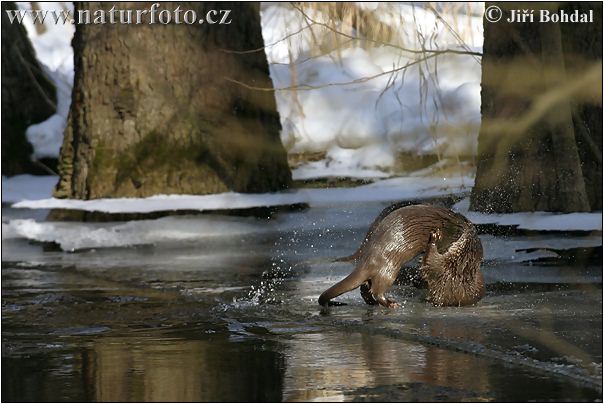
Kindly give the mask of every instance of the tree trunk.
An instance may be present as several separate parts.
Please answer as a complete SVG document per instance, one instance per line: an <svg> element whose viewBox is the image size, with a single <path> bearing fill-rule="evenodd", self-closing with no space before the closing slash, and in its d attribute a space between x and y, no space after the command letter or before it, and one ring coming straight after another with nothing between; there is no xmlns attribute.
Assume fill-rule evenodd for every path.
<svg viewBox="0 0 604 404"><path fill-rule="evenodd" d="M573 100L571 105L572 109L575 133L588 200L592 210L602 210L602 148L603 118L602 104L584 103ZM602 60L603 39L602 34L602 2L574 2L572 3L560 3L560 7L565 11L570 12L576 9L582 12L594 11L594 22L590 24L560 24L566 67L575 70L583 69L595 61Z"/></svg>
<svg viewBox="0 0 604 404"><path fill-rule="evenodd" d="M33 152L33 148L26 138L25 133L28 126L45 120L56 112L56 98L54 85L49 79L36 59L36 55L24 27L16 22L11 24L5 10L19 10L14 2L2 2L1 11L2 15L1 40L2 97L1 102L2 162L2 175L13 175L26 172L37 174L47 173L32 162L30 157Z"/></svg>
<svg viewBox="0 0 604 404"><path fill-rule="evenodd" d="M125 24L78 25L74 36L75 77L71 109L60 158L60 180L54 196L84 199L111 197L141 197L160 193L205 194L229 191L248 192L268 192L285 188L292 182L285 151L280 141L280 124L273 93L251 91L231 82L225 78L249 82L264 87L272 85L264 51L243 54L231 53L225 50L246 50L262 48L259 8L256 3L162 3L161 9L195 10L199 21L210 10L232 10L228 18L232 23L228 25L192 24L147 24L148 14L141 25ZM80 10L110 9L111 3L76 3L76 14ZM119 9L150 9L152 3L119 3Z"/></svg>
<svg viewBox="0 0 604 404"><path fill-rule="evenodd" d="M499 23L484 22L485 32L482 65L482 122L479 136L477 174L471 198L471 209L488 212L543 211L574 212L601 208L601 196L587 190L584 178L585 160L594 161L600 159L599 168L601 172L601 140L589 156L581 150L583 143L578 142L576 132L600 133L591 121L584 121L577 112L576 105L595 105L594 89L601 87L601 77L586 81L595 64L601 61L601 46L599 57L580 64L576 61L569 64L568 52L573 48L563 47L571 29L582 24L566 24L563 38L560 25L555 23L543 23L535 22L507 23L511 10L556 8L551 4L489 3L485 6L496 5L504 11ZM601 5L598 20L592 24L595 30L601 29ZM567 5L566 9L574 10L573 5ZM594 175L590 170L590 184Z"/></svg>

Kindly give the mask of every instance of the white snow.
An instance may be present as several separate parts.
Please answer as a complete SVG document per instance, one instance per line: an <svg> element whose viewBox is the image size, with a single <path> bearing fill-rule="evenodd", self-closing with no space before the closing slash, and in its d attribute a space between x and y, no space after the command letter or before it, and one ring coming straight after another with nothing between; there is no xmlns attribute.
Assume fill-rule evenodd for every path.
<svg viewBox="0 0 604 404"><path fill-rule="evenodd" d="M524 262L538 258L551 257L557 257L557 255L553 250L561 250L585 247L596 247L602 245L602 235L573 236L549 236L541 235L533 237L519 237L503 238L490 235L481 235L480 238L483 246L484 256L484 260L508 260L512 262ZM525 250L535 250L528 252Z"/></svg>
<svg viewBox="0 0 604 404"><path fill-rule="evenodd" d="M6 220L2 225L2 240L23 238L43 242L55 242L65 251L72 251L94 248L126 247L140 245L180 246L184 243L205 242L213 238L224 237L231 239L248 234L262 235L274 232L281 234L288 232L316 231L322 228L329 230L350 226L349 217L345 215L339 217L335 212L331 212L329 221L320 220L325 213L315 214L312 220L301 220L298 214L290 214L280 215L268 223L260 219L239 217L215 216L176 216L150 220L107 223L57 222L36 221L32 219L22 219ZM497 260L518 263L545 257L557 257L555 250L583 247L596 247L602 244L601 235L570 236L545 235L502 238L486 234L480 236L483 246L486 260ZM363 216L355 225L368 226L372 218Z"/></svg>
<svg viewBox="0 0 604 404"><path fill-rule="evenodd" d="M340 51L317 56L313 47L317 36L319 42L333 36L333 32L326 34L314 25L312 37L301 12L285 3L265 3L262 9L262 25L272 80L276 88L286 88L294 85L319 87L318 89L276 92L277 105L282 121L282 141L290 153L326 152L326 160L302 165L303 177L336 175L335 172L347 172L356 177L361 177L368 171L391 172L399 151L423 154L437 154L443 157L475 154L477 135L480 122L480 64L475 57L468 55L444 54L409 67L393 75L384 73L417 61L417 56L396 48L369 43L366 47L343 47ZM396 45L414 49L463 49L458 40L434 13L421 5L379 4L374 5L376 15L396 31L392 40ZM470 49L481 50L483 37L481 10L445 12L441 14L455 31L461 33ZM316 21L326 21L319 11L305 9L309 16ZM377 75L382 76L350 85L333 86L334 83L345 83ZM343 24L337 29L350 33ZM299 31L284 42L279 40Z"/></svg>
<svg viewBox="0 0 604 404"><path fill-rule="evenodd" d="M2 193L2 203L12 203L27 200L38 200L48 198L52 195L52 190L58 181L58 176L36 176L25 174L9 177L2 176L2 181L1 185Z"/></svg>
<svg viewBox="0 0 604 404"><path fill-rule="evenodd" d="M32 145L34 150L33 155L35 159L46 158L58 158L63 139L63 134L66 124L67 114L63 115L59 113L56 113L44 121L37 124L30 125L26 131L26 136L28 140Z"/></svg>
<svg viewBox="0 0 604 404"><path fill-rule="evenodd" d="M343 165L333 164L327 167L325 161L321 160L321 161L310 162L300 166L298 168L292 169L292 178L295 180L303 180L330 177L341 177L367 179L384 178L388 177L390 175L380 170L372 169L363 169L365 168L356 169L352 168L348 165Z"/></svg>
<svg viewBox="0 0 604 404"><path fill-rule="evenodd" d="M56 24L54 19L49 13L44 23L45 30L42 34L38 34L34 25L29 17L23 18L23 24L34 47L38 60L52 71L59 71L73 78L73 51L70 43L75 31L75 25L67 23L65 24L60 23ZM73 14L73 2L38 2L38 6L40 10L45 10L59 12L65 8ZM22 10L31 10L31 2L17 2L17 6Z"/></svg>
<svg viewBox="0 0 604 404"><path fill-rule="evenodd" d="M469 177L445 178L409 176L378 180L372 184L349 188L331 188L325 189L305 188L279 193L256 194L228 193L208 195L159 195L146 198L119 198L88 200L90 201L51 198L53 188L59 179L55 176L42 176L21 175L8 178L2 176L2 203L13 203L13 208L46 209L58 208L113 213L144 213L177 210L193 210L202 211L222 209L234 209L307 203L311 206L321 206L336 205L343 203L358 203L405 200L417 200L469 191L473 185L473 179ZM521 229L545 231L602 231L602 212L577 213L523 212L504 214L487 214L469 211L469 198L464 198L452 208L463 214L476 224L491 224L517 226Z"/></svg>
<svg viewBox="0 0 604 404"><path fill-rule="evenodd" d="M54 20L49 13L44 23L45 31L39 35L30 17L24 17L23 22L36 53L37 57L45 71L56 87L57 103L56 113L43 122L29 126L26 131L26 137L34 148L33 157L37 159L48 157L58 157L63 138L64 131L71 102L71 92L74 77L73 50L71 46L71 41L76 27L72 24L55 24ZM39 9L59 12L65 9L73 12L73 2L38 2ZM17 2L18 7L22 10L31 10L31 2Z"/></svg>
<svg viewBox="0 0 604 404"><path fill-rule="evenodd" d="M463 214L475 224L492 224L512 226L518 226L519 229L536 230L565 231L602 231L602 212L574 213L530 212L521 212L505 214L486 214L478 212L469 211L469 198L465 198L454 206L453 209Z"/></svg>
<svg viewBox="0 0 604 404"><path fill-rule="evenodd" d="M301 203L307 203L311 206L328 206L343 203L357 203L404 200L414 200L452 194L468 191L473 184L473 180L467 177L449 178L429 178L399 177L352 188L308 189L303 188L279 193L255 194L248 194L231 192L219 194L203 195L160 195L144 198L119 198L88 200L76 200L51 198L38 200L24 200L11 205L15 208L46 209L68 209L114 213L144 213L177 210L193 210L200 211L224 209L236 209L269 206L277 206Z"/></svg>
<svg viewBox="0 0 604 404"><path fill-rule="evenodd" d="M215 237L229 237L254 232L263 232L263 228L252 220L242 218L214 217L195 218L183 217L167 217L162 219L135 221L120 223L41 222L30 219L23 219L11 220L7 223L2 223L2 239L24 238L41 242L55 242L65 251L73 251L82 249L93 248L125 247L139 245L150 245L161 243L185 242Z"/></svg>

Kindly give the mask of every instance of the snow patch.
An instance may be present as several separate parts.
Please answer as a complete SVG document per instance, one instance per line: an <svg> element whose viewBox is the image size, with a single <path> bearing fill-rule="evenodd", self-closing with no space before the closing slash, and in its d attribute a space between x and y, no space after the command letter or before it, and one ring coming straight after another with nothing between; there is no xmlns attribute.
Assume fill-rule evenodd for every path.
<svg viewBox="0 0 604 404"><path fill-rule="evenodd" d="M68 209L114 213L145 213L161 211L188 210L204 211L211 210L279 206L304 203L314 206L326 206L337 205L343 202L350 203L357 203L422 199L467 192L473 184L473 179L468 177L448 178L428 178L400 177L380 181L367 185L350 188L308 189L303 188L279 193L255 194L248 194L231 192L207 195L157 195L145 198L119 198L88 200L76 200L51 198L39 200L24 200L16 203L11 207L18 208L43 209Z"/></svg>
<svg viewBox="0 0 604 404"><path fill-rule="evenodd" d="M559 255L552 250L562 250L576 248L597 247L602 245L602 240L601 236L564 236L566 237L540 235L533 238L521 237L503 238L490 235L481 235L480 237L483 247L485 260L503 260L511 262L524 262L540 258L555 257Z"/></svg>
<svg viewBox="0 0 604 404"><path fill-rule="evenodd" d="M48 13L44 25L45 31L39 34L28 15L22 20L36 53L37 58L44 70L56 87L57 105L56 113L44 121L30 126L26 129L26 137L33 147L33 158L37 159L44 158L58 158L71 102L71 92L73 85L74 74L73 53L71 42L75 29L74 24L56 24L52 14ZM73 14L73 2L37 2L38 7L42 10L59 12L65 9ZM31 2L17 2L18 7L22 10L31 10Z"/></svg>
<svg viewBox="0 0 604 404"><path fill-rule="evenodd" d="M379 170L360 168L353 168L348 165L344 164L338 166L337 164L330 164L330 161L322 160L303 164L292 170L292 178L295 180L304 180L331 177L338 177L362 179L372 179L389 177L389 174Z"/></svg>
<svg viewBox="0 0 604 404"><path fill-rule="evenodd" d="M520 229L543 231L602 231L602 212L572 213L536 212L521 212L505 214L487 214L473 211L469 211L470 199L466 198L454 205L453 209L463 214L475 224L494 224L508 226L516 226Z"/></svg>
<svg viewBox="0 0 604 404"><path fill-rule="evenodd" d="M475 154L480 117L480 86L481 66L472 55L443 54L416 64L416 55L394 47L370 43L365 46L342 47L339 51L317 56L312 47L321 31L316 26L305 29L307 23L299 11L285 4L265 3L262 8L262 26L271 77L276 88L286 88L294 85L319 87L311 90L276 91L276 100L282 123L282 141L290 153L326 152L326 158L322 163L312 162L312 168L304 168L304 178L309 178L312 169L316 175L332 176L343 171L362 173L366 170L388 172L393 168L398 152L411 152L425 154L437 154L444 157ZM460 49L482 50L482 10L458 8L451 13L441 10L440 14L457 33L461 32L467 48L463 47L456 36L426 5L380 4L358 6L371 11L394 30L392 43L409 49ZM307 8L306 12L315 20L326 21L321 12ZM408 64L414 64L396 73L384 73ZM332 85L336 83L348 83L354 80L358 83L346 85ZM278 41L296 32L285 41ZM346 31L344 24L339 30ZM378 76L370 80L364 78Z"/></svg>
<svg viewBox="0 0 604 404"><path fill-rule="evenodd" d="M55 242L65 251L72 251L90 248L126 247L140 245L153 245L158 243L177 242L186 242L215 237L226 237L262 231L262 227L250 220L247 224L245 219L217 218L204 218L168 217L155 220L146 220L121 223L101 224L58 222L37 222L31 219L12 220L2 224L2 239L24 238L41 242Z"/></svg>
<svg viewBox="0 0 604 404"><path fill-rule="evenodd" d="M12 203L24 200L36 200L45 199L51 197L53 188L58 183L59 176L35 176L26 174L9 177L2 176L2 181L1 185L2 193L2 203Z"/></svg>

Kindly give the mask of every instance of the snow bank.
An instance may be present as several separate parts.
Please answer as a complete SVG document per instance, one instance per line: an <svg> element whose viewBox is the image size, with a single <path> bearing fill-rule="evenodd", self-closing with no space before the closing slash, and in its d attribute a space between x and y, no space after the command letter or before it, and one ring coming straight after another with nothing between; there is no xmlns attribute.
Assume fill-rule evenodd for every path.
<svg viewBox="0 0 604 404"><path fill-rule="evenodd" d="M379 180L371 184L352 188L300 189L294 191L268 194L244 194L231 192L211 195L159 195L146 198L126 198L100 199L87 201L50 198L53 189L59 178L55 176L42 176L20 175L9 178L2 176L2 203L13 203L14 208L47 209L57 208L114 213L144 213L175 210L193 210L202 211L224 209L235 209L307 203L311 206L323 206L353 203L382 202L404 200L415 200L468 192L473 185L473 178L469 177L445 178L427 177L400 177ZM549 212L523 212L508 214L486 214L469 211L469 198L465 198L456 204L453 209L463 214L476 224L491 224L517 226L521 229L544 231L602 231L602 212L560 214Z"/></svg>
<svg viewBox="0 0 604 404"><path fill-rule="evenodd" d="M306 163L296 168L292 169L292 178L295 180L303 180L330 177L341 177L367 179L385 178L390 176L389 174L379 170L363 168L356 168L346 164L334 164L327 166L324 160Z"/></svg>
<svg viewBox="0 0 604 404"><path fill-rule="evenodd" d="M52 191L58 180L58 176L36 176L24 174L11 177L10 178L3 176L1 185L2 193L2 203L12 203L27 200L38 200L48 198L52 195Z"/></svg>
<svg viewBox="0 0 604 404"><path fill-rule="evenodd" d="M37 199L49 195L50 189L46 195L34 194L31 200L26 200L13 204L14 208L48 209L57 208L114 213L127 213L178 210L200 210L233 209L306 203L314 207L340 206L344 204L419 199L466 192L473 183L471 178L426 178L408 177L382 180L372 184L351 188L313 189L299 189L294 191L269 194L241 194L232 192L212 195L159 195L147 198L126 198L89 200ZM274 231L298 231L305 228L316 230L317 223L304 220L288 220L288 214L270 224L253 218L227 218L214 216L194 217L168 217L156 220L147 220L119 223L40 222L30 219L2 220L2 239L24 238L44 242L56 242L63 250L70 251L91 248L120 247L166 243L190 242L208 237L233 236L252 233L259 234ZM18 181L14 178L3 178L3 185L14 193L3 193L3 198L16 199L19 195L15 185L27 185L27 178ZM349 223L337 222L337 214L336 221L332 218L325 226L343 226ZM57 177L45 177L46 186L55 184ZM30 181L41 179L29 176ZM22 186L30 192L32 187ZM358 220L372 219L373 216Z"/></svg>
<svg viewBox="0 0 604 404"><path fill-rule="evenodd" d="M240 236L253 234L256 238L262 234L275 239L272 233L283 235L290 233L296 234L307 232L327 235L331 231L351 228L350 216L337 209L330 208L326 210L310 211L308 215L292 214L280 215L269 222L261 219L210 215L206 216L178 216L149 220L107 223L55 222L36 221L31 219L6 220L2 225L2 240L23 238L43 242L55 242L65 251L73 251L94 248L127 247L140 245L173 246L182 247L183 243L201 243L207 247L209 239L225 237L236 240ZM535 237L522 236L502 238L486 234L480 236L484 249L485 259L516 263L520 263L546 257L557 257L555 250L585 247L596 247L602 244L601 235L572 236L542 235ZM359 215L358 220L352 225L363 229L371 223L374 215L366 216L366 210L355 208L355 213ZM299 246L288 244L298 254L309 245ZM324 221L326 214L330 218Z"/></svg>
<svg viewBox="0 0 604 404"><path fill-rule="evenodd" d="M349 204L415 200L465 192L474 184L471 178L450 179L409 177L380 180L372 184L352 188L308 189L271 194L244 194L230 193L200 196L188 195L162 195L146 198L127 198L84 201L47 198L58 178L53 176L41 177L24 175L10 178L2 177L3 203L28 198L12 205L16 208L44 209L57 208L114 213L128 213L176 210L208 210L270 206L307 202L310 206L341 211L340 206ZM209 216L179 216L150 220L110 223L50 222L27 219L15 219L3 218L2 240L24 238L37 241L58 243L65 252L93 248L120 247L193 242L213 237L233 237L246 234L265 234L269 232L316 231L321 228L344 229L350 226L350 216L329 213L327 221L324 213L310 213L312 219L300 219L299 214L284 214L269 222L252 218ZM485 259L524 262L544 257L556 257L557 253L551 250L601 246L601 235L570 236L542 235L535 237L517 237L501 238L486 234L480 236L485 250ZM601 231L602 213L558 214L543 212L502 215L485 215L467 211L469 200L465 199L453 207L477 223L492 223L518 226L524 229L541 230L567 230ZM357 206L355 212L365 212L355 221L356 226L368 226L375 214L366 215L365 206L372 206L372 210L380 205Z"/></svg>
<svg viewBox="0 0 604 404"><path fill-rule="evenodd" d="M232 219L223 217L217 218L206 217L202 218L176 217L167 217L159 219L106 224L58 222L40 222L30 219L11 220L7 223L2 223L2 239L24 238L41 242L55 242L65 251L72 251L90 248L126 247L140 245L152 245L160 243L167 243L188 242L207 238L232 236L263 231L262 227L250 220L243 218Z"/></svg>
<svg viewBox="0 0 604 404"><path fill-rule="evenodd" d="M71 40L75 31L75 26L71 24L55 24L54 19L49 15L44 23L45 31L39 34L29 17L24 17L23 22L36 53L37 58L41 63L43 68L57 88L57 109L56 113L43 122L29 126L26 131L26 137L33 147L33 158L38 159L47 157L54 158L58 157L63 138L64 131L71 102L71 92L74 77L73 50L71 46ZM73 12L73 2L37 2L39 9L59 12L64 9ZM17 2L18 7L23 10L31 10L31 2Z"/></svg>
<svg viewBox="0 0 604 404"><path fill-rule="evenodd" d="M602 231L602 212L576 213L528 212L522 212L506 214L487 214L471 211L469 211L470 198L465 198L454 206L453 209L463 214L475 224L493 224L511 226L516 226L520 229L544 231Z"/></svg>
<svg viewBox="0 0 604 404"><path fill-rule="evenodd" d="M559 256L553 250L562 250L576 248L598 247L602 245L602 238L600 235L578 236L567 236L563 237L555 236L546 236L542 235L533 238L521 237L502 238L491 235L481 235L480 237L483 247L485 260L505 260L513 262L524 262L540 258L554 257Z"/></svg>
<svg viewBox="0 0 604 404"><path fill-rule="evenodd" d="M399 152L452 156L475 154L480 117L480 63L471 55L445 54L416 64L394 74L383 74L416 61L417 56L393 47L370 44L366 47L343 47L340 51L317 56L312 48L319 31L315 25L313 38L300 11L284 3L267 3L262 7L262 26L271 77L276 88L286 88L294 85L320 87L306 91L276 91L276 97L283 128L282 140L290 153L326 152L326 159L303 166L301 177L322 176L337 172L347 172L358 177L373 171L391 172ZM412 49L462 49L458 40L436 14L421 6L378 3L373 7L374 14L395 30L393 43ZM475 14L441 14L456 32L463 32L469 48L479 51L483 45L481 10L474 10ZM308 16L319 21L326 20L319 11L307 9ZM349 83L353 80L364 80L353 85L332 85L339 83ZM299 31L284 42L279 40ZM370 76L380 76L370 80L362 79Z"/></svg>
<svg viewBox="0 0 604 404"><path fill-rule="evenodd" d="M208 195L160 195L144 198L121 198L86 200L55 199L25 200L16 203L11 207L18 208L43 209L68 209L114 213L144 213L177 210L194 210L199 211L277 206L306 203L312 206L328 206L343 203L359 203L404 200L416 200L466 192L473 184L473 179L468 177L454 178L427 178L401 177L376 182L372 184L351 188L311 189L299 189L287 192L260 194L246 194L232 192Z"/></svg>

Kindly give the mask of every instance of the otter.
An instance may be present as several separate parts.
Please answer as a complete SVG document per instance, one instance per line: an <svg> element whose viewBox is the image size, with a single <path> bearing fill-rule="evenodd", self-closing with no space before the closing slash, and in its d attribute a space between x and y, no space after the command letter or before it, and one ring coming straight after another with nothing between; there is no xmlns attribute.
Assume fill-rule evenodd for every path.
<svg viewBox="0 0 604 404"><path fill-rule="evenodd" d="M421 253L425 253L420 270L421 274L428 286L428 301L437 306L459 306L475 304L484 296L485 288L480 266L483 256L482 245L473 224L462 215L445 208L427 205L415 205L403 206L396 204L385 209L370 227L365 238L356 252L349 256L337 259L335 261L350 261L356 264L355 270L345 278L322 293L318 300L320 305L330 304L330 300L360 286L361 296L367 304L378 304L385 307L397 307L398 303L385 297L385 292L391 287L403 265Z"/></svg>

